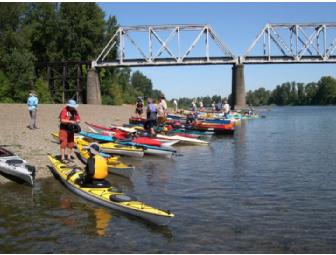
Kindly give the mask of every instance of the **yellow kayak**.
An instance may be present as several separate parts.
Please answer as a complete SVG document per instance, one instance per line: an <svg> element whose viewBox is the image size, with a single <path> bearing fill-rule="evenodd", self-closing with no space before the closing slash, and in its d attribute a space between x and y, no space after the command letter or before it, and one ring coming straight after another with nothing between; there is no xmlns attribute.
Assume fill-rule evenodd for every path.
<svg viewBox="0 0 336 255"><path fill-rule="evenodd" d="M133 198L121 192L116 188L111 186L107 181L102 182L89 186L80 185L80 176L84 171L83 169L76 167L72 168L62 163L52 155L47 156L52 164L52 172L63 184L73 192L83 198L101 205L136 216L159 225L167 225L174 216L174 214L165 210L155 208Z"/></svg>
<svg viewBox="0 0 336 255"><path fill-rule="evenodd" d="M100 146L103 152L111 154L115 154L119 155L135 157L142 157L144 156L144 152L142 148L138 148L133 146L122 145L111 142L106 142L108 143L100 143ZM89 140L88 139L83 137L83 136L75 134L75 143L84 141L86 144ZM58 133L55 132L51 134L56 141L59 142L59 137Z"/></svg>
<svg viewBox="0 0 336 255"><path fill-rule="evenodd" d="M125 177L130 178L133 172L134 168L133 166L124 164L123 162L119 161L119 157L117 156L111 156L111 157L107 159L108 169L110 173L120 175ZM88 141L86 145L85 146L84 141L80 141L79 139L76 139L75 143L82 161L86 162L89 157L89 155L88 151L83 147L88 146L90 146L89 145Z"/></svg>

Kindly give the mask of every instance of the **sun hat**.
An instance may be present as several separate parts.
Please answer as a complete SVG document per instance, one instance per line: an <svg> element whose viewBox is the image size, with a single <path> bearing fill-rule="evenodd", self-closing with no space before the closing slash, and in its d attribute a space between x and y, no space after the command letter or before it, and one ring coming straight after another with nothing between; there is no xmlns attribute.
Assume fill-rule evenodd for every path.
<svg viewBox="0 0 336 255"><path fill-rule="evenodd" d="M99 144L97 143L91 143L89 146L89 150L92 154L96 155L99 154L101 149L100 148Z"/></svg>
<svg viewBox="0 0 336 255"><path fill-rule="evenodd" d="M31 90L29 94L31 96L36 96L38 94L33 90Z"/></svg>
<svg viewBox="0 0 336 255"><path fill-rule="evenodd" d="M67 105L68 107L77 108L78 106L78 105L75 100L71 99L69 100L68 101Z"/></svg>

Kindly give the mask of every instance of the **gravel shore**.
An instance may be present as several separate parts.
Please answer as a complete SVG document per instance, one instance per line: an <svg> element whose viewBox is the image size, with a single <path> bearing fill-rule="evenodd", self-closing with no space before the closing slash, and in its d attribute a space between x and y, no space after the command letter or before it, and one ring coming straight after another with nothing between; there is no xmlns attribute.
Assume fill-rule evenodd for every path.
<svg viewBox="0 0 336 255"><path fill-rule="evenodd" d="M37 117L37 123L38 129L31 130L27 127L29 123L29 113L26 104L0 104L0 116L1 122L0 145L9 145L7 148L26 160L37 169L36 179L49 177L52 175L47 167L49 164L46 153L59 154L59 146L52 138L51 133L57 131L59 122L58 116L61 110L64 106L63 104L40 104L38 108ZM113 106L103 105L80 105L78 109L81 119L81 128L88 131L85 121L104 125L128 123L128 119L134 112L134 105ZM0 175L0 184L8 180Z"/></svg>

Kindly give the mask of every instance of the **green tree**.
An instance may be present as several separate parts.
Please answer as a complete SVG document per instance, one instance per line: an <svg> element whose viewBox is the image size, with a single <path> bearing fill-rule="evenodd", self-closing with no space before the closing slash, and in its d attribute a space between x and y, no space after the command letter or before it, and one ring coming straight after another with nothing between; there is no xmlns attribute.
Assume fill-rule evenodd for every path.
<svg viewBox="0 0 336 255"><path fill-rule="evenodd" d="M12 103L14 102L12 98L12 91L11 84L9 80L5 74L0 69L0 102L7 103Z"/></svg>
<svg viewBox="0 0 336 255"><path fill-rule="evenodd" d="M85 61L93 59L103 47L105 22L104 19L104 13L96 3L82 3L78 2L74 3L64 2L60 6L60 23L61 35L58 42L64 60L75 61L83 60Z"/></svg>
<svg viewBox="0 0 336 255"><path fill-rule="evenodd" d="M34 73L34 65L35 57L30 51L30 31L28 27L24 25L25 16L28 6L26 3L0 3L0 69L8 80L10 84L6 83L6 90L11 94L11 99L15 102L21 102L25 100L27 95L28 90L32 88ZM0 98L0 100L8 101L8 97L4 98Z"/></svg>
<svg viewBox="0 0 336 255"><path fill-rule="evenodd" d="M318 89L313 101L318 102L316 103L324 105L329 104L335 104L336 102L336 80L333 78L329 76L325 77L322 77L317 84L318 85Z"/></svg>
<svg viewBox="0 0 336 255"><path fill-rule="evenodd" d="M53 102L52 97L47 85L46 81L41 78L41 77L36 80L34 85L34 89L37 93L39 101L39 103L51 103Z"/></svg>
<svg viewBox="0 0 336 255"><path fill-rule="evenodd" d="M318 87L317 83L313 82L309 83L305 86L306 97L305 98L306 104L311 105L317 104L316 100L316 96L318 89Z"/></svg>
<svg viewBox="0 0 336 255"><path fill-rule="evenodd" d="M298 83L297 86L297 100L296 104L301 105L307 104L306 103L306 101L305 88L303 83Z"/></svg>
<svg viewBox="0 0 336 255"><path fill-rule="evenodd" d="M131 76L131 84L133 88L141 93L142 94L138 96L141 96L152 97L152 81L149 79L139 71L135 71Z"/></svg>
<svg viewBox="0 0 336 255"><path fill-rule="evenodd" d="M58 61L62 60L61 52L59 51L57 43L61 41L61 36L60 32L62 28L60 26L60 21L58 13L58 8L59 4L55 3L30 3L29 9L25 23L28 25L31 31L30 34L31 48L37 62L47 62Z"/></svg>

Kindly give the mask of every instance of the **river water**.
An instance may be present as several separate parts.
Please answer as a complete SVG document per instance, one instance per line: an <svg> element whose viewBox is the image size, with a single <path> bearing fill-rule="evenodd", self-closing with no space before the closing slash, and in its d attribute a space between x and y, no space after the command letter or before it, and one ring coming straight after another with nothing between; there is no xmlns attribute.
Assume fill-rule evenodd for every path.
<svg viewBox="0 0 336 255"><path fill-rule="evenodd" d="M234 136L212 137L210 146L177 147L181 154L172 159L148 158L131 160L137 168L130 180L120 177L110 175L109 180L125 192L134 195L139 199L157 207L171 210L176 215L168 227L159 227L134 217L95 205L80 198L73 194L53 178L38 180L34 188L12 183L7 183L0 186L0 253L264 253L335 253L336 246L336 107L276 107L262 113L267 118L245 121L238 127Z"/></svg>

